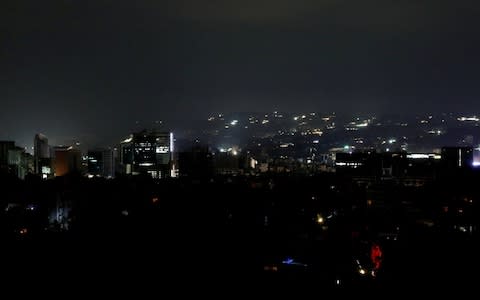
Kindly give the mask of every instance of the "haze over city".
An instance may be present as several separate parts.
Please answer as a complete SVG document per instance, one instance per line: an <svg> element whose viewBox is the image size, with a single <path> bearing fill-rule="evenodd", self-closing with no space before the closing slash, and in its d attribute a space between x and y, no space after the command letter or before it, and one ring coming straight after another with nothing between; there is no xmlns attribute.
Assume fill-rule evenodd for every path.
<svg viewBox="0 0 480 300"><path fill-rule="evenodd" d="M100 135L112 142L132 128L137 120L141 122L166 121L171 127L188 125L213 113L278 111L297 112L305 111L380 114L394 111L398 113L480 112L478 80L480 37L479 4L475 1L353 1L314 0L198 1L194 0L138 1L13 1L7 0L0 3L0 25L2 30L0 64L2 109L0 113L0 138L13 137L25 146L31 146L33 133L45 132L60 143L73 136L81 140L95 140Z"/></svg>

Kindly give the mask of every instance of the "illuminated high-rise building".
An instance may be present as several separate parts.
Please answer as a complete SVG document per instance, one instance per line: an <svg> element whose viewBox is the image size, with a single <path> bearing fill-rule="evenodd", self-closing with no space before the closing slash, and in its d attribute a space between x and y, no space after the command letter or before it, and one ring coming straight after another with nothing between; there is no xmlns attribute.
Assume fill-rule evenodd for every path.
<svg viewBox="0 0 480 300"><path fill-rule="evenodd" d="M148 174L155 178L176 177L176 170L174 156L174 140L173 133L165 132L148 132L145 130L141 132L132 134L131 133L130 137L121 142L121 161L124 174L138 175L143 173Z"/></svg>

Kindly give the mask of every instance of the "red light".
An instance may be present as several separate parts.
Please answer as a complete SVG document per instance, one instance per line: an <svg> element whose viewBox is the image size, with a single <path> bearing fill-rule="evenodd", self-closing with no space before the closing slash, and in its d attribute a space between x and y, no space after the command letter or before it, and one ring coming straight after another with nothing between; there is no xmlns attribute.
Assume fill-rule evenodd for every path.
<svg viewBox="0 0 480 300"><path fill-rule="evenodd" d="M374 265L374 269L377 270L380 268L383 257L383 254L379 245L373 244L371 248L371 258L372 262Z"/></svg>

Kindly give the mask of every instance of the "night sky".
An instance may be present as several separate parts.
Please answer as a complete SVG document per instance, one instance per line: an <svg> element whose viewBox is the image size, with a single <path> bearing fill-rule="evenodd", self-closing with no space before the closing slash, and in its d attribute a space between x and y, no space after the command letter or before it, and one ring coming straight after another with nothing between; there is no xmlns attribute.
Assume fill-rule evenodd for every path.
<svg viewBox="0 0 480 300"><path fill-rule="evenodd" d="M410 113L451 111L480 112L480 5L478 0L402 0L169 0L165 1L81 0L1 0L0 5L0 139L16 140L19 145L31 145L35 132L43 132L55 143L76 139L97 143L117 140L128 133L137 120L148 122L160 119L172 124L186 124L189 120L204 118L211 112L248 111L323 111L384 113L390 111Z"/></svg>

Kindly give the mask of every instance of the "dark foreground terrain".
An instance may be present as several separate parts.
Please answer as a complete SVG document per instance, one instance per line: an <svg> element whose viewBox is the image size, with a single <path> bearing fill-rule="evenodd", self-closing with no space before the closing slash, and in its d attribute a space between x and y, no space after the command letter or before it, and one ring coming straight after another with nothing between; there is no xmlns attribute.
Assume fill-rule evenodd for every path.
<svg viewBox="0 0 480 300"><path fill-rule="evenodd" d="M281 293L285 291L303 292L387 290L391 293L411 291L416 289L464 292L475 288L478 266L478 198L473 181L435 182L423 187L407 188L389 182L360 187L347 177L326 175L317 177L219 178L212 180L180 180L156 182L146 178L88 179L74 176L47 181L12 181L5 187L1 213L2 279L6 288L22 292L40 289L54 293L58 289L68 288L72 293L99 290L109 293L135 292L140 294L154 291L160 295L172 290L179 294L210 293L228 297L237 293ZM377 266L371 252L376 245L381 253Z"/></svg>

